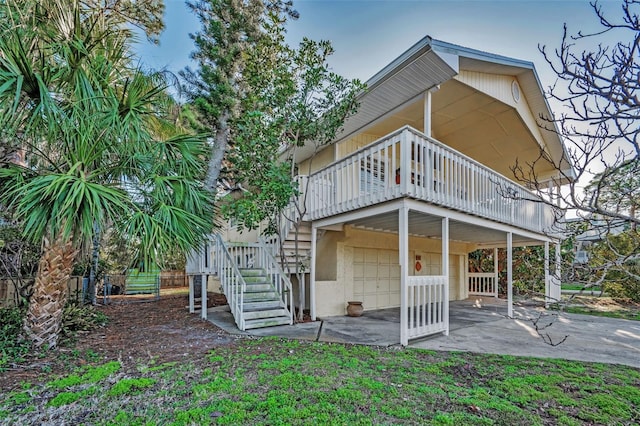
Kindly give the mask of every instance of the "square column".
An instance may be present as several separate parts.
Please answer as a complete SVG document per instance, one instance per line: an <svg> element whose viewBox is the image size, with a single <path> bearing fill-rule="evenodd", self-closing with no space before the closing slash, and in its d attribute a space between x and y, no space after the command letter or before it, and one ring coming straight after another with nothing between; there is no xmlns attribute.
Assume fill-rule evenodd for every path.
<svg viewBox="0 0 640 426"><path fill-rule="evenodd" d="M208 275L202 275L201 286L202 293L201 294L201 318L206 320L207 318L207 293Z"/></svg>
<svg viewBox="0 0 640 426"><path fill-rule="evenodd" d="M445 327L444 335L449 336L449 217L442 218L442 275L446 277L444 288L443 313L444 317Z"/></svg>
<svg viewBox="0 0 640 426"><path fill-rule="evenodd" d="M550 303L551 298L550 287L550 268L549 247L549 243L547 240L544 245L544 264L545 300L545 308L548 308Z"/></svg>
<svg viewBox="0 0 640 426"><path fill-rule="evenodd" d="M188 275L189 295L189 313L194 313L195 311L195 297L194 276L192 275Z"/></svg>
<svg viewBox="0 0 640 426"><path fill-rule="evenodd" d="M409 209L407 206L403 206L398 210L399 214L399 253L401 301L400 314L400 336L401 344L404 346L408 345L408 293L407 289L408 279L408 256L409 252L408 241L408 215Z"/></svg>
<svg viewBox="0 0 640 426"><path fill-rule="evenodd" d="M317 228L312 225L311 235L310 270L310 315L312 321L316 321L316 289L315 285L316 269L316 254L317 232Z"/></svg>
<svg viewBox="0 0 640 426"><path fill-rule="evenodd" d="M507 281L508 311L507 315L509 318L513 318L513 273L512 269L513 265L512 240L512 233L508 231L507 236Z"/></svg>
<svg viewBox="0 0 640 426"><path fill-rule="evenodd" d="M494 262L494 293L494 297L498 299L499 275L498 253L498 248L494 248L493 258Z"/></svg>

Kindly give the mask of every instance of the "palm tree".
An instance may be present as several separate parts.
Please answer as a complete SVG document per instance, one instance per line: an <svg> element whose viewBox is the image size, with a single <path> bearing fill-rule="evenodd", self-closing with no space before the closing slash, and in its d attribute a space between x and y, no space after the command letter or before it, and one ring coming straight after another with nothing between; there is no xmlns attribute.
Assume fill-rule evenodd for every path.
<svg viewBox="0 0 640 426"><path fill-rule="evenodd" d="M132 36L120 19L111 19L114 15L79 0L16 1L0 1L0 141L20 145L25 153L25 165L9 164L0 165L0 203L10 208L23 223L25 236L42 244L42 254L24 326L26 336L37 346L56 346L61 324L62 311L67 299L66 283L81 244L90 242L95 225L102 229L109 227L138 245L146 258L151 262L170 250L186 250L196 244L211 228L211 199L201 182L206 170L207 140L182 131L176 123L176 106L166 92L167 80L163 74L144 72L135 66L129 50Z"/></svg>

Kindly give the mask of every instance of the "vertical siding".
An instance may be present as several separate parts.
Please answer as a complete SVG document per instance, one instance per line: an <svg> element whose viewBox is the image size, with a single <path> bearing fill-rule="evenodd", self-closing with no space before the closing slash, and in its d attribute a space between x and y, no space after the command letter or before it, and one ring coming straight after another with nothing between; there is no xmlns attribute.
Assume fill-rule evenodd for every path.
<svg viewBox="0 0 640 426"><path fill-rule="evenodd" d="M519 103L515 101L512 95L512 81L518 81L516 77L512 76L491 74L461 70L458 76L453 78L476 89L510 106L514 107L531 132L538 142L540 146L545 147L544 140L540 131L535 115L532 111L523 92L522 88L520 88L520 98Z"/></svg>
<svg viewBox="0 0 640 426"><path fill-rule="evenodd" d="M298 164L298 168L299 174L304 175L308 175L312 173L325 167L330 164L335 160L334 155L334 148L332 145L328 145L316 154L312 159L308 159L303 161Z"/></svg>
<svg viewBox="0 0 640 426"><path fill-rule="evenodd" d="M338 157L337 159L340 159L361 148L375 141L380 138L380 136L371 134L361 133L351 138L341 142L338 145L337 153Z"/></svg>

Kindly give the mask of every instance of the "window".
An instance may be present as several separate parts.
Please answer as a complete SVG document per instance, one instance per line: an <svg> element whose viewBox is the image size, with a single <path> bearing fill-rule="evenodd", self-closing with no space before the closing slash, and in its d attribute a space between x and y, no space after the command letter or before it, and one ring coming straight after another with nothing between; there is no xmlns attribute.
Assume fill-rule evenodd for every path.
<svg viewBox="0 0 640 426"><path fill-rule="evenodd" d="M360 194L376 192L384 190L385 186L385 163L376 159L368 158L360 161Z"/></svg>

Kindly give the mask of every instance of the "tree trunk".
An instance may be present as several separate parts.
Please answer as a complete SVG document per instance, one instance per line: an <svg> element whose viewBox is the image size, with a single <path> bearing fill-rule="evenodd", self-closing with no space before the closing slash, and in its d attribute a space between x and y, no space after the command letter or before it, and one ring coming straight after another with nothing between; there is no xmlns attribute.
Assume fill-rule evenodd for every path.
<svg viewBox="0 0 640 426"><path fill-rule="evenodd" d="M56 346L61 329L63 311L68 295L67 283L71 273L77 251L74 248L71 237L65 238L60 234L54 241L44 238L42 255L40 259L33 293L30 299L28 310L24 323L24 331L27 338L32 341L35 347L45 347L52 348Z"/></svg>
<svg viewBox="0 0 640 426"><path fill-rule="evenodd" d="M214 194L216 194L217 188L217 184L222 166L228 143L228 133L229 131L228 126L229 112L224 112L218 121L218 126L215 133L214 144L211 157L209 161L208 168L205 180L205 188Z"/></svg>

